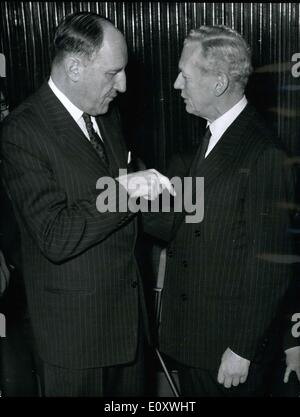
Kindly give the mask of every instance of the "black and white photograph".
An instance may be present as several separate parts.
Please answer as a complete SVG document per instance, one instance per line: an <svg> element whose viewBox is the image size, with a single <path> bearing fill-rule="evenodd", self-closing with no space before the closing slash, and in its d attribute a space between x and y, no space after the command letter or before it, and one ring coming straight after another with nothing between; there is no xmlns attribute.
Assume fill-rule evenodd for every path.
<svg viewBox="0 0 300 417"><path fill-rule="evenodd" d="M300 2L240 2L94 1L2 1L0 5L0 398L99 398L101 412L125 415L168 412L199 413L202 398L236 398L300 398Z"/></svg>

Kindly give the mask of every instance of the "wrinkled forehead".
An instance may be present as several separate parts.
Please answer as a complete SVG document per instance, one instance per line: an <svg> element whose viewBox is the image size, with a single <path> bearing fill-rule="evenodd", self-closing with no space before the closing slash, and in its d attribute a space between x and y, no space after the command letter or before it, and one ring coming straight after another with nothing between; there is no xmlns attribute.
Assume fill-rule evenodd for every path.
<svg viewBox="0 0 300 417"><path fill-rule="evenodd" d="M198 42L188 42L186 43L185 43L182 51L179 63L179 68L180 70L187 66L199 64L204 58L202 52L202 48L200 43Z"/></svg>

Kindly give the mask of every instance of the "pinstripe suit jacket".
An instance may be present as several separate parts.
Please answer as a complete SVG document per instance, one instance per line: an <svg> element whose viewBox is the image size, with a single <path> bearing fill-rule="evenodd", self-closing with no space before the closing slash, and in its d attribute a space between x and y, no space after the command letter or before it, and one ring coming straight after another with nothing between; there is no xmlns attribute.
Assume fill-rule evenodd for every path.
<svg viewBox="0 0 300 417"><path fill-rule="evenodd" d="M140 283L134 251L136 236L136 218L126 213L99 213L96 208L96 199L100 192L96 190L96 180L103 176L118 176L118 168L127 168L127 152L122 138L118 116L113 109L107 114L96 118L107 146L110 163L110 171L105 167L81 130L46 84L7 117L2 130L2 141L3 175L18 218L21 232L23 268L30 313L39 353L43 360L61 366L79 369L83 368L109 366L128 362L134 359L137 343L139 291Z"/></svg>
<svg viewBox="0 0 300 417"><path fill-rule="evenodd" d="M167 262L163 296L162 317L160 332L160 347L163 352L188 366L215 369L219 366L222 354L228 347L241 356L253 361L261 360L273 322L292 277L291 266L270 258L269 254L291 254L292 244L288 235L289 219L288 209L276 205L281 202L293 201L293 176L286 166L286 155L280 147L271 140L263 124L254 109L249 104L223 135L221 139L205 160L195 168L193 175L204 178L204 220L197 224L187 224L179 214L172 224L171 242L167 249ZM171 229L170 215L163 213L158 222L154 215L149 215L145 223L145 230L163 239ZM172 175L186 175L187 171L184 162L177 161Z"/></svg>

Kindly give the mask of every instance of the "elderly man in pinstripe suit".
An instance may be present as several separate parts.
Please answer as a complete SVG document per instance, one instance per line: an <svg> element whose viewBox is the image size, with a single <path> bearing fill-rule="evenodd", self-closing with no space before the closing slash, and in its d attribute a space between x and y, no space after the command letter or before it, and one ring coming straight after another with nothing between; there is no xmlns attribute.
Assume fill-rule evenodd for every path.
<svg viewBox="0 0 300 417"><path fill-rule="evenodd" d="M99 212L96 207L96 200L99 193L96 188L97 179L104 177L117 178L120 170L128 167L127 151L123 140L118 113L110 104L117 94L126 90L125 67L127 63L127 48L123 35L107 20L95 14L82 12L67 16L59 25L54 38L55 51L50 80L7 117L2 130L2 154L4 179L15 209L21 232L23 267L30 315L38 352L43 364L43 383L45 396L136 396L144 394L144 375L143 346L146 329L146 318L142 285L134 252L137 233L136 213L130 212ZM130 174L146 181L146 187L140 188L135 196L153 197L159 192L158 175L150 171ZM117 200L119 192L109 198Z"/></svg>
<svg viewBox="0 0 300 417"><path fill-rule="evenodd" d="M182 395L223 396L263 395L265 370L271 355L272 334L279 332L279 324L276 320L276 316L289 320L289 313L280 313L283 305L286 292L292 280L292 273L288 255L292 253L292 245L288 233L290 217L284 203L293 201L293 177L287 164L287 156L279 144L275 143L255 109L247 102L244 91L249 76L252 71L249 48L244 39L235 31L222 26L203 26L196 30L192 30L185 41L179 64L179 72L174 87L181 91L187 112L207 120L207 131L193 160L178 156L168 176L181 176L204 177L204 217L201 223L186 223L184 215L176 212L173 216L166 213L145 215L145 230L163 239L169 239L160 331L160 350L177 362ZM288 337L290 350L286 350L291 370L299 370L299 346L299 339ZM285 325L289 337L293 323Z"/></svg>

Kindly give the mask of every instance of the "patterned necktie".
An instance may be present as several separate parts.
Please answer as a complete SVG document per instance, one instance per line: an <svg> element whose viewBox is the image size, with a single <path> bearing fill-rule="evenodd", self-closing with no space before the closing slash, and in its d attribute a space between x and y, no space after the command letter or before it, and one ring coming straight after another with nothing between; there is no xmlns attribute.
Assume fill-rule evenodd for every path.
<svg viewBox="0 0 300 417"><path fill-rule="evenodd" d="M205 156L209 143L211 136L211 132L209 127L207 127L205 131L204 135L202 139L201 149L198 161L200 162L201 161L205 158Z"/></svg>
<svg viewBox="0 0 300 417"><path fill-rule="evenodd" d="M105 149L104 143L94 129L91 119L91 116L84 112L82 116L85 122L90 141L92 145L101 159L108 168L109 164L109 163L107 155Z"/></svg>

